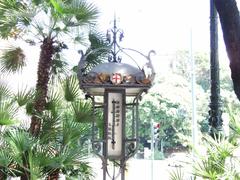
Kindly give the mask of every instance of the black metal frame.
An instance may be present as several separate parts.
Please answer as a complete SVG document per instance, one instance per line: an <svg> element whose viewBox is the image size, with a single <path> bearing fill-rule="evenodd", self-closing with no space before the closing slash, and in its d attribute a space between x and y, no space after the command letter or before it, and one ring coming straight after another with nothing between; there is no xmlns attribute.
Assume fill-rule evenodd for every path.
<svg viewBox="0 0 240 180"><path fill-rule="evenodd" d="M89 96L92 100L93 110L94 116L97 108L103 108L104 113L104 134L103 139L96 137L96 119L93 120L92 129L92 144L93 152L101 158L102 162L103 176L103 180L107 180L106 179L108 175L112 180L116 179L120 174L122 180L126 179L125 178L126 161L131 157L135 155L137 151L139 142L138 130L139 122L139 114L138 109L139 101L141 97L142 91L134 98L132 103L126 103L125 89L106 89L104 95L103 103L95 102L95 97ZM108 140L107 139L108 133L107 129L108 121L108 93L122 93L122 149L121 156L114 159L112 158L114 164L119 164L119 173L115 176L111 176L108 170L108 158L109 160L107 149L107 144ZM132 133L130 138L126 137L126 110L129 106L132 111Z"/></svg>
<svg viewBox="0 0 240 180"><path fill-rule="evenodd" d="M218 48L218 22L217 11L214 4L214 0L210 0L210 69L211 89L210 102L209 106L210 108L209 113L210 117L209 120L210 132L209 132L212 137L216 136L218 133L223 131L222 127L223 121L221 115L222 115L221 106L220 90L219 69Z"/></svg>

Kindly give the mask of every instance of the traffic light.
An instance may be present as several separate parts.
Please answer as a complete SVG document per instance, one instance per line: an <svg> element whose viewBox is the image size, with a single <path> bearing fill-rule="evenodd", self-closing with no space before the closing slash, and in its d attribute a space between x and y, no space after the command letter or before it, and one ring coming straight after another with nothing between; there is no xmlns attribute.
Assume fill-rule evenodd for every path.
<svg viewBox="0 0 240 180"><path fill-rule="evenodd" d="M155 123L154 126L154 137L155 141L157 139L159 139L160 123Z"/></svg>

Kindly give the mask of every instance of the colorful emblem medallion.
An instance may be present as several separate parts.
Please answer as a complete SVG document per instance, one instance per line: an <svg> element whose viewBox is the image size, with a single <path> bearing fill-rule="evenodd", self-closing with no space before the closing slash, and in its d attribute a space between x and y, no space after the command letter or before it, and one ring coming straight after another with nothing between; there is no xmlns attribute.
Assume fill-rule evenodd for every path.
<svg viewBox="0 0 240 180"><path fill-rule="evenodd" d="M111 82L116 85L121 83L122 81L122 77L120 73L115 73L113 74L112 74L111 78Z"/></svg>

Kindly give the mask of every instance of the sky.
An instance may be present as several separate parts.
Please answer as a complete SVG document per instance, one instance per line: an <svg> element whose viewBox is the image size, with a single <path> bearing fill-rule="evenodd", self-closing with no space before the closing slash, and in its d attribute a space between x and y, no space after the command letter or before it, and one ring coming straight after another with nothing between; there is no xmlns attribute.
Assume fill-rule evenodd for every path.
<svg viewBox="0 0 240 180"><path fill-rule="evenodd" d="M209 38L209 6L208 1L184 0L148 0L147 2L143 0L97 0L96 2L100 7L102 14L99 21L103 28L110 25L109 22L113 19L115 11L120 27L124 30L126 43L130 46L135 46L140 49L144 50L148 47L149 49L153 48L163 54L180 49L185 49L189 48L190 36L191 29L193 34L193 41L196 41L195 45L198 50L208 50Z"/></svg>
<svg viewBox="0 0 240 180"><path fill-rule="evenodd" d="M156 50L156 55L152 57L153 63L158 67L156 72L160 74L167 70L165 67L168 63L168 56L173 55L176 51L193 49L193 52L210 52L209 31L210 26L209 11L209 0L147 0L92 0L92 2L98 6L100 11L99 21L99 27L102 32L106 32L106 30L113 27L114 14L116 14L117 22L118 27L124 30L124 38L121 46L135 49L147 55L150 50ZM18 88L27 84L35 84L36 80L36 71L39 54L33 47L29 47L26 51L28 65L23 72L23 77L18 74L14 77L14 86ZM228 62L224 45L223 43L220 24L219 25L219 52L220 58L227 63ZM76 52L75 54L65 58L75 61L75 62L79 60L78 54ZM72 50L69 54L73 54Z"/></svg>
<svg viewBox="0 0 240 180"><path fill-rule="evenodd" d="M115 12L117 19L118 26L125 31L125 37L121 45L124 47L130 47L138 50L146 54L152 49L156 51L156 56L153 57L153 63L160 67L159 71L166 71L167 69L163 67L169 63L165 62L168 60L169 56L173 55L180 50L188 50L192 49L193 52L204 52L209 53L210 49L210 5L209 0L162 0L100 0L94 1L100 8L101 14L99 22L100 22L100 27L102 31L106 31L106 29L111 27ZM223 41L220 23L219 24L219 59L228 64L225 48Z"/></svg>

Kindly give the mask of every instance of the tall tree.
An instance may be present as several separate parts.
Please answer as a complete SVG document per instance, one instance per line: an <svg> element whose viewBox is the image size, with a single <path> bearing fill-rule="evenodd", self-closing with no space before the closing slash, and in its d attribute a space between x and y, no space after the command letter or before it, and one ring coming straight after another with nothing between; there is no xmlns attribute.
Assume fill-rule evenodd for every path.
<svg viewBox="0 0 240 180"><path fill-rule="evenodd" d="M36 44L36 40L41 42L40 51L40 55L38 64L36 88L36 95L33 104L34 112L31 119L30 132L36 136L39 134L41 127L41 121L40 117L45 108L47 96L49 79L54 66L57 63L62 63L60 56L63 49L67 49L66 41L66 37L79 42L82 39L83 27L88 27L95 22L98 14L96 7L92 4L88 3L84 0L28 0L24 1L12 0L0 0L0 37L4 38L8 38L10 37L23 39L31 44ZM13 66L5 66L5 70L9 70ZM34 34L34 38L29 35ZM8 65L10 63L4 63Z"/></svg>
<svg viewBox="0 0 240 180"><path fill-rule="evenodd" d="M214 0L214 3L216 7L217 11L219 15L223 33L224 40L228 56L230 61L231 75L231 76L233 83L235 94L236 94L238 99L240 100L240 22L239 11L237 5L236 0Z"/></svg>

